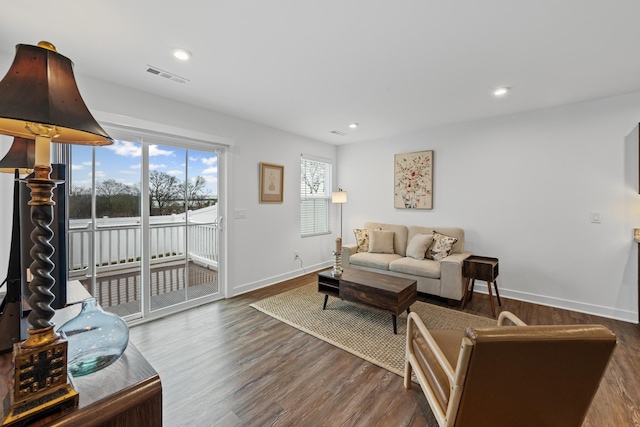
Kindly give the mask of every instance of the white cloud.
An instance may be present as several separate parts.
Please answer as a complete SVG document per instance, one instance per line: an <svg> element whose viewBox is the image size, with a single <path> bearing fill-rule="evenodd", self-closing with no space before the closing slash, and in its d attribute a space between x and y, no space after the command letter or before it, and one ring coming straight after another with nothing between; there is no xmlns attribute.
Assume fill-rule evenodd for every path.
<svg viewBox="0 0 640 427"><path fill-rule="evenodd" d="M169 150L165 150L159 149L157 145L150 145L149 148L149 156L174 156L174 152Z"/></svg>
<svg viewBox="0 0 640 427"><path fill-rule="evenodd" d="M218 180L216 176L208 175L203 175L203 177L205 180L207 184L213 184L217 185L217 182Z"/></svg>
<svg viewBox="0 0 640 427"><path fill-rule="evenodd" d="M121 141L117 140L111 145L103 147L114 152L118 155L129 157L141 157L141 146L139 143L135 143L126 141Z"/></svg>
<svg viewBox="0 0 640 427"><path fill-rule="evenodd" d="M149 170L155 170L160 168L164 168L167 166L164 164L149 164Z"/></svg>
<svg viewBox="0 0 640 427"><path fill-rule="evenodd" d="M72 170L82 170L84 169L84 165L72 164L71 169L72 167Z"/></svg>
<svg viewBox="0 0 640 427"><path fill-rule="evenodd" d="M132 170L120 170L117 172L121 174L132 175L138 175L139 173L138 171Z"/></svg>
<svg viewBox="0 0 640 427"><path fill-rule="evenodd" d="M166 172L169 175L175 176L182 175L184 172L181 170L170 170Z"/></svg>
<svg viewBox="0 0 640 427"><path fill-rule="evenodd" d="M217 167L211 167L204 169L202 172L202 174L217 174Z"/></svg>
<svg viewBox="0 0 640 427"><path fill-rule="evenodd" d="M218 159L217 156L211 156L213 157L203 158L202 159L202 163L208 166L210 166L216 164Z"/></svg>

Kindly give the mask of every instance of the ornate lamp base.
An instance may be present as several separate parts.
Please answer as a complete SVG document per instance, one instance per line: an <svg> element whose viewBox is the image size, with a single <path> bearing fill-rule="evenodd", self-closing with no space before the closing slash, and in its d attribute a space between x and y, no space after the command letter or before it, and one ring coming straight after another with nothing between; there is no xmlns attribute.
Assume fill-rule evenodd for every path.
<svg viewBox="0 0 640 427"><path fill-rule="evenodd" d="M341 264L342 252L337 252L333 251L332 254L334 258L333 268L331 272L331 275L335 277L337 276L341 276L343 272L343 270Z"/></svg>
<svg viewBox="0 0 640 427"><path fill-rule="evenodd" d="M14 344L15 374L11 408L2 426L22 426L52 414L61 414L76 407L78 403L78 393L67 383L67 339L56 334L51 326L46 328L35 330L31 329L27 331L30 337L24 342Z"/></svg>

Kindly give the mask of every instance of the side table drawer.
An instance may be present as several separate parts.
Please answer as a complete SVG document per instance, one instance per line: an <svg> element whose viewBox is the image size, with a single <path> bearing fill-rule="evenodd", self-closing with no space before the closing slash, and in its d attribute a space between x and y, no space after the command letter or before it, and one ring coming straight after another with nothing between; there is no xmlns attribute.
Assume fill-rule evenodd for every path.
<svg viewBox="0 0 640 427"><path fill-rule="evenodd" d="M463 276L469 278L491 282L495 281L499 273L498 259L494 258L477 256L472 255L463 261Z"/></svg>

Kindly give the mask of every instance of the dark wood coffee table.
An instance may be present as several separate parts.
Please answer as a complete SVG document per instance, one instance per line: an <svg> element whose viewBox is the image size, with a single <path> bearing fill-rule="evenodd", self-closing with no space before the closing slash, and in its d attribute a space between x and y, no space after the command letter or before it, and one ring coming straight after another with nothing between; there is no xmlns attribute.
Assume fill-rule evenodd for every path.
<svg viewBox="0 0 640 427"><path fill-rule="evenodd" d="M368 271L350 268L345 268L341 276L332 277L330 269L318 273L318 292L325 294L323 310L325 310L329 295L348 301L367 305L379 309L390 312L392 316L393 332L397 335L397 316L405 311L410 313L410 307L417 299L417 288L416 281Z"/></svg>

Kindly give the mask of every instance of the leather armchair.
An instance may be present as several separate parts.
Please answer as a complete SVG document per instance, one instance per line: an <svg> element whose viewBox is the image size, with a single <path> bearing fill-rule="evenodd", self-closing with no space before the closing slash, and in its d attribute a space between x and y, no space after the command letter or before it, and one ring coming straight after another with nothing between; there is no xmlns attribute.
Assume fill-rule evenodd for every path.
<svg viewBox="0 0 640 427"><path fill-rule="evenodd" d="M528 326L509 311L502 311L495 327L481 328L470 327L465 330L428 330L416 313L410 313L407 324L407 341L404 386L410 390L413 371L440 426L505 427L581 426L616 345L615 335L606 327L599 325L562 325Z"/></svg>

